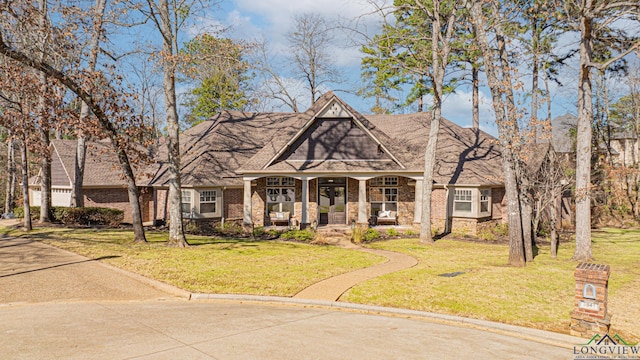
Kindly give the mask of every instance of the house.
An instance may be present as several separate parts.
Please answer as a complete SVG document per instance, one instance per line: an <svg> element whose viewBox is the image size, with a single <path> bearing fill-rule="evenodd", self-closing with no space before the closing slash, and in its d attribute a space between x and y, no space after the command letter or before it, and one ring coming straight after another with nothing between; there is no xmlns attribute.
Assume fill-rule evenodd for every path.
<svg viewBox="0 0 640 360"><path fill-rule="evenodd" d="M249 113L226 111L184 132L181 138L181 177L183 212L187 217L198 219L224 219L260 226L273 225L274 213L287 214L293 223L327 225L368 224L383 214L395 214L399 225L419 225L421 216L422 186L426 140L428 136L430 113L399 115L361 115L331 92L319 98L313 106L304 113ZM496 139L481 131L464 128L442 119L434 175L432 214L434 226L442 230L454 228L473 234L483 222L487 226L506 217L503 210L504 192L501 155ZM169 177L165 154L160 155L156 175L148 184L156 193L158 217L167 219L166 200Z"/></svg>
<svg viewBox="0 0 640 360"><path fill-rule="evenodd" d="M362 115L330 91L321 97L305 113L250 113L226 110L180 134L182 207L184 216L195 220L232 221L254 226L276 225L281 221L305 226L314 224L325 225L376 224L376 220L385 216L397 225L418 226L421 218L424 153L429 131L430 113L395 115ZM433 227L440 230L476 233L480 227L493 225L506 219L501 153L496 139L480 130L464 128L442 118L437 149L432 200ZM168 173L166 148L161 147L156 162L147 172L153 174L149 180L139 181L153 209L148 211L153 220L167 220ZM53 145L61 157L53 166L69 168L64 158L69 157L70 146L60 151L60 145ZM119 189L112 176L103 180L100 189ZM94 179L90 173L101 172L110 165L87 169L88 179ZM97 184L85 178L86 189L94 189ZM66 175L61 182L70 183L72 177Z"/></svg>
<svg viewBox="0 0 640 360"><path fill-rule="evenodd" d="M132 222L131 209L129 202L128 193L119 163L110 143L105 141L86 143L85 171L83 179L83 187L84 207L108 207L123 210L124 214L123 221L128 223ZM51 198L52 206L70 206L72 189L75 178L75 159L77 140L61 140L57 139L51 141L52 165L52 194ZM140 190L140 201L143 221L151 221L153 217L153 189L141 185ZM41 201L40 185L41 181L41 174L29 179L29 187L31 203L35 205L40 205ZM143 177L140 173L139 177Z"/></svg>

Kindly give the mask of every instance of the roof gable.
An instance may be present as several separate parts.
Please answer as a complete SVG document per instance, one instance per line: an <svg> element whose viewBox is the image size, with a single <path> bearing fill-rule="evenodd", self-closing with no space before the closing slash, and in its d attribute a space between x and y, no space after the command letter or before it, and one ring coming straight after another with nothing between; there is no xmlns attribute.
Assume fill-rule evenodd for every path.
<svg viewBox="0 0 640 360"><path fill-rule="evenodd" d="M368 121L331 92L329 92L318 99L312 107L304 113L310 118L294 136L287 140L261 169L266 169L280 162L287 161L310 163L335 160L340 161L384 161L394 163L401 168L406 168L389 150L381 140L381 136L376 136L369 128Z"/></svg>

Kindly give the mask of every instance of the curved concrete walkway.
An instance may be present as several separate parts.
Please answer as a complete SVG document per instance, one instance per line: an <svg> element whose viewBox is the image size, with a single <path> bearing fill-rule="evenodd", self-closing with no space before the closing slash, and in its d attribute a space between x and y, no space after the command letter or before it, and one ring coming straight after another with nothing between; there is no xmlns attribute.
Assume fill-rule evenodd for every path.
<svg viewBox="0 0 640 360"><path fill-rule="evenodd" d="M418 263L417 259L405 254L382 250L368 249L349 243L343 243L339 244L346 248L352 249L386 257L388 261L384 263L329 278L310 286L296 294L293 298L332 301L337 301L344 292L361 282L394 272L410 268L414 266Z"/></svg>

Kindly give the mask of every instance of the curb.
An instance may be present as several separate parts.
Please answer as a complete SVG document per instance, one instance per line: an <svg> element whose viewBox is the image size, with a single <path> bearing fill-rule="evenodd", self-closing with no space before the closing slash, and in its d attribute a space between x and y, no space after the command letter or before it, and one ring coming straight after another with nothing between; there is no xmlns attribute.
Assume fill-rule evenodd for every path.
<svg viewBox="0 0 640 360"><path fill-rule="evenodd" d="M393 316L425 321L447 325L469 328L500 334L511 337L569 349L573 349L577 345L583 343L584 339L564 334L490 321L422 311L351 303L334 301L312 300L284 297L272 296L241 295L225 294L212 294L192 293L188 300L194 301L203 300L259 303L296 306L308 306L333 309L333 310L359 312L371 315Z"/></svg>

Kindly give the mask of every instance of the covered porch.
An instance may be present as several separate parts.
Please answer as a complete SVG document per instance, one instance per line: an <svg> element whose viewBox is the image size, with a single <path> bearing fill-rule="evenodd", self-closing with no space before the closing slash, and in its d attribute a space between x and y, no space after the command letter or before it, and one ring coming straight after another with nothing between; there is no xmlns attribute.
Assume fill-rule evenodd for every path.
<svg viewBox="0 0 640 360"><path fill-rule="evenodd" d="M261 226L284 225L274 219L287 221L291 224L302 227L315 226L340 226L349 227L353 224L360 226L379 225L413 226L419 224L421 215L422 191L415 191L422 188L421 175L367 174L281 174L275 175L243 177L243 224ZM388 216L395 214L396 220L392 222L377 222L375 218L383 213Z"/></svg>

